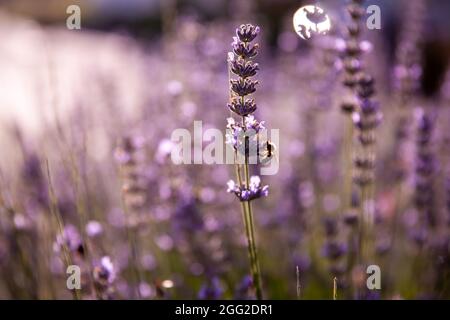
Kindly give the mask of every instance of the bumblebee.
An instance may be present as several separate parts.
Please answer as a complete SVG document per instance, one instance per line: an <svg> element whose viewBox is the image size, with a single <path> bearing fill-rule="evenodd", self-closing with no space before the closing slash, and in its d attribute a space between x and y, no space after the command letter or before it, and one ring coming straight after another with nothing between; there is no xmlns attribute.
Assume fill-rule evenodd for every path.
<svg viewBox="0 0 450 320"><path fill-rule="evenodd" d="M258 148L258 157L261 164L266 164L272 160L274 158L276 158L276 152L277 150L275 144L268 140L260 146Z"/></svg>

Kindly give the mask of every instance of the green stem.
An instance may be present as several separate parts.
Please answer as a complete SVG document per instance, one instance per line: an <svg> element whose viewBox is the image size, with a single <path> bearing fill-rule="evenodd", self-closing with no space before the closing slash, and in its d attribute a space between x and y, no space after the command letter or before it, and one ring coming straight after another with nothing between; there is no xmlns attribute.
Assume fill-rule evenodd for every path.
<svg viewBox="0 0 450 320"><path fill-rule="evenodd" d="M333 282L333 300L337 300L338 299L337 288L337 279L338 278L334 277Z"/></svg>
<svg viewBox="0 0 450 320"><path fill-rule="evenodd" d="M354 268L355 264L357 260L357 256L355 250L355 242L358 236L358 230L357 226L352 225L351 229L348 236L348 245L349 251L347 255L347 263L346 276L347 280L349 283L348 288L348 292L347 294L349 299L353 299L354 298L357 291L357 289L353 283L352 278L352 272Z"/></svg>
<svg viewBox="0 0 450 320"><path fill-rule="evenodd" d="M261 278L260 274L260 270L256 247L255 238L252 207L250 201L246 201L244 207L244 222L246 230L249 250L251 269L253 281L255 288L256 293L256 297L259 301L262 299ZM245 163L244 166L245 184L247 191L249 188L250 181L249 164L249 156L247 153L247 137L245 141L244 152ZM242 122L245 128L245 116L242 117Z"/></svg>
<svg viewBox="0 0 450 320"><path fill-rule="evenodd" d="M241 202L241 210L244 227L247 241L247 245L248 253L250 261L250 268L253 281L255 285L257 299L261 299L262 296L260 287L259 272L259 265L256 261L257 261L256 251L254 241L253 231L251 227L253 221L248 218L252 216L248 214L247 204L250 204L247 202ZM242 184L241 169L239 164L237 162L237 152L235 152L235 170L237 180L240 186ZM248 167L246 167L245 175L247 176Z"/></svg>
<svg viewBox="0 0 450 320"><path fill-rule="evenodd" d="M65 229L63 220L59 211L58 206L56 194L55 194L51 177L49 163L46 159L46 172L48 181L48 185L50 198L50 210L51 214L55 217L56 223L57 223L58 231L63 238ZM69 249L65 241L62 241L62 254L66 269L67 271L68 266L73 264ZM78 289L72 290L73 300L81 300L81 295Z"/></svg>
<svg viewBox="0 0 450 320"><path fill-rule="evenodd" d="M253 216L251 202L247 202L248 212L247 210L249 229L250 227L249 233L251 241L250 240L251 249L253 252L253 259L252 263L254 271L253 278L253 279L255 286L257 299L259 300L263 299L262 298L261 279L261 275L259 263L257 253L255 235L254 229Z"/></svg>
<svg viewBox="0 0 450 320"><path fill-rule="evenodd" d="M139 288L139 286L141 279L139 264L139 256L138 243L136 231L132 225L130 225L132 221L130 218L130 213L123 195L122 195L121 199L122 205L123 210L126 217L126 234L128 242L130 246L131 254L131 270L134 282L134 290L132 290L133 294L140 300L141 298Z"/></svg>
<svg viewBox="0 0 450 320"><path fill-rule="evenodd" d="M354 135L354 126L351 114L345 114L345 124L344 151L343 159L344 163L343 166L345 169L343 179L344 186L343 190L342 207L341 214L348 214L352 206L352 197L353 175L353 161L354 151L353 147ZM357 258L355 250L355 240L358 239L358 228L352 225L348 235L348 245L349 251L347 255L347 260L346 275L347 281L351 282L352 274ZM353 298L356 291L355 285L349 285L347 294L349 298Z"/></svg>
<svg viewBox="0 0 450 320"><path fill-rule="evenodd" d="M342 213L346 214L351 206L352 198L352 189L353 167L353 136L354 132L353 127L354 127L351 115L346 115L346 133L344 141L344 166L345 170L344 175L344 183L342 205Z"/></svg>

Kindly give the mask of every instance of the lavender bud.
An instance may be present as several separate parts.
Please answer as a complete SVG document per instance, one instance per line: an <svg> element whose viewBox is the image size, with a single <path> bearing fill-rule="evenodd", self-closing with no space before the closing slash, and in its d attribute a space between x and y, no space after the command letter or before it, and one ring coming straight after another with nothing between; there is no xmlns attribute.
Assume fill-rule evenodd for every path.
<svg viewBox="0 0 450 320"><path fill-rule="evenodd" d="M251 276L250 275L246 275L240 282L236 290L235 297L235 299L240 300L246 300L251 299L253 295L251 291L252 291L253 287L253 281Z"/></svg>
<svg viewBox="0 0 450 320"><path fill-rule="evenodd" d="M111 257L106 256L101 258L101 260L99 264L94 268L93 273L94 281L98 284L99 284L103 286L107 286L111 284L115 279L115 271L114 266L110 258Z"/></svg>
<svg viewBox="0 0 450 320"><path fill-rule="evenodd" d="M352 102L343 102L341 105L341 109L343 112L351 114L357 109L358 105L356 103ZM345 80L344 82L344 86L346 84Z"/></svg>
<svg viewBox="0 0 450 320"><path fill-rule="evenodd" d="M55 242L54 247L54 251L58 253L62 252L65 246L71 252L80 254L82 257L84 254L84 249L81 236L78 231L74 226L69 224L64 227L63 233L58 235Z"/></svg>
<svg viewBox="0 0 450 320"><path fill-rule="evenodd" d="M258 26L254 26L250 24L243 24L236 29L236 34L240 41L245 42L251 42L256 38L260 31L260 29Z"/></svg>
<svg viewBox="0 0 450 320"><path fill-rule="evenodd" d="M435 170L435 157L432 148L432 139L434 124L432 117L423 111L420 115L417 133L417 144L416 163L415 170L416 174L415 189L415 205L419 212L421 223L426 223L429 227L434 227L437 223L435 203L434 176Z"/></svg>
<svg viewBox="0 0 450 320"><path fill-rule="evenodd" d="M353 212L350 212L344 215L344 223L350 226L353 226L357 224L358 222L358 216L357 214Z"/></svg>
<svg viewBox="0 0 450 320"><path fill-rule="evenodd" d="M245 186L239 186L232 180L228 181L227 185L228 187L227 192L233 193L242 201L249 201L268 196L269 186L261 186L261 179L257 176L251 176L248 190Z"/></svg>
<svg viewBox="0 0 450 320"><path fill-rule="evenodd" d="M87 235L92 238L96 237L102 234L103 232L103 228L100 222L93 220L92 220L88 222L85 228L86 232Z"/></svg>
<svg viewBox="0 0 450 320"><path fill-rule="evenodd" d="M371 76L366 74L362 74L358 79L358 86L357 91L358 95L361 99L365 99L369 98L374 95L375 91L374 86L374 80Z"/></svg>
<svg viewBox="0 0 450 320"><path fill-rule="evenodd" d="M252 45L241 42L236 38L235 39L232 44L233 52L238 56L244 59L249 59L255 57L258 53L259 44Z"/></svg>
<svg viewBox="0 0 450 320"><path fill-rule="evenodd" d="M259 68L257 63L254 63L250 61L245 62L243 59L235 59L231 64L231 71L235 74L243 78L246 78L251 77L256 75Z"/></svg>
<svg viewBox="0 0 450 320"><path fill-rule="evenodd" d="M240 116L247 116L255 112L257 108L256 104L254 99L245 99L243 104L241 99L233 99L228 105L231 111L232 111Z"/></svg>
<svg viewBox="0 0 450 320"><path fill-rule="evenodd" d="M222 298L223 292L224 291L222 285L221 285L219 280L215 276L212 280L202 286L200 290L198 295L199 299L208 300L217 300Z"/></svg>
<svg viewBox="0 0 450 320"><path fill-rule="evenodd" d="M336 242L335 241L331 241L327 243L326 243L324 247L323 248L323 255L332 260L336 260L343 256L347 251L347 247L345 244Z"/></svg>
<svg viewBox="0 0 450 320"><path fill-rule="evenodd" d="M323 223L325 228L325 232L328 237L331 237L337 234L337 222L335 218L331 217L326 217L325 219L324 217Z"/></svg>
<svg viewBox="0 0 450 320"><path fill-rule="evenodd" d="M240 78L238 79L233 79L229 82L231 82L231 89L239 96L245 96L254 93L256 90L256 86L258 83L258 81L251 80L247 78L246 79Z"/></svg>

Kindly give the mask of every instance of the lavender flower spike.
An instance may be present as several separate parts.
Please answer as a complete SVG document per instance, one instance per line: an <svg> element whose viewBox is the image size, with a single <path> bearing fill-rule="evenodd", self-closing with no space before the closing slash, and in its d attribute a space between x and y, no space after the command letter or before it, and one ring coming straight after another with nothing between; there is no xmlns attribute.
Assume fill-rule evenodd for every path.
<svg viewBox="0 0 450 320"><path fill-rule="evenodd" d="M251 201L268 195L268 186L261 186L261 179L257 176L250 177L249 156L247 150L258 144L259 130L264 129L263 122L257 121L253 115L257 108L254 99L248 97L256 92L257 80L252 80L252 77L256 76L259 70L259 65L250 59L257 55L258 44L250 44L256 38L260 31L259 27L249 24L238 27L232 45L234 55L228 56L229 75L233 74L238 77L230 80L230 100L227 106L235 115L239 116L239 122L232 117L228 119L227 130L227 143L233 145L236 158L239 152L244 154L245 162L242 169L240 164L236 164L236 172L237 182L230 180L228 184L228 192L236 195L240 200L248 246L252 278L257 298L262 300L262 294L259 264L256 249ZM249 137L247 133L255 133Z"/></svg>

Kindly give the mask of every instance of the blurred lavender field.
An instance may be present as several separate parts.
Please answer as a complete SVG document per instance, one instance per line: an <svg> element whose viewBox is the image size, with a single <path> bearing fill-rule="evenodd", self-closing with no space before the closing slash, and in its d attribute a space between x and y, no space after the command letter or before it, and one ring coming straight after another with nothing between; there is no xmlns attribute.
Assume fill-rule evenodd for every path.
<svg viewBox="0 0 450 320"><path fill-rule="evenodd" d="M175 1L138 0L130 1L42 1L24 0L0 2L0 239L0 299L255 299L257 295L239 203L234 195L227 192L227 182L235 177L233 165L174 165L170 157L175 144L170 139L175 128L187 128L193 136L193 121L202 121L204 130L214 127L224 132L230 115L229 51L238 26L244 23L259 25L257 62L259 66L255 116L281 132L277 147L278 174L260 177L270 187L268 196L252 202L263 297L269 299L332 299L334 283L338 299L450 299L450 71L446 71L450 54L450 34L444 1L317 1L330 17L333 25L329 35L303 40L293 31L292 14L306 1ZM372 3L382 7L382 30L367 30L365 8ZM66 29L66 7L74 3L82 8L82 30ZM381 272L381 290L366 290L366 266L379 265ZM66 267L73 264L81 268L81 290L68 290Z"/></svg>

